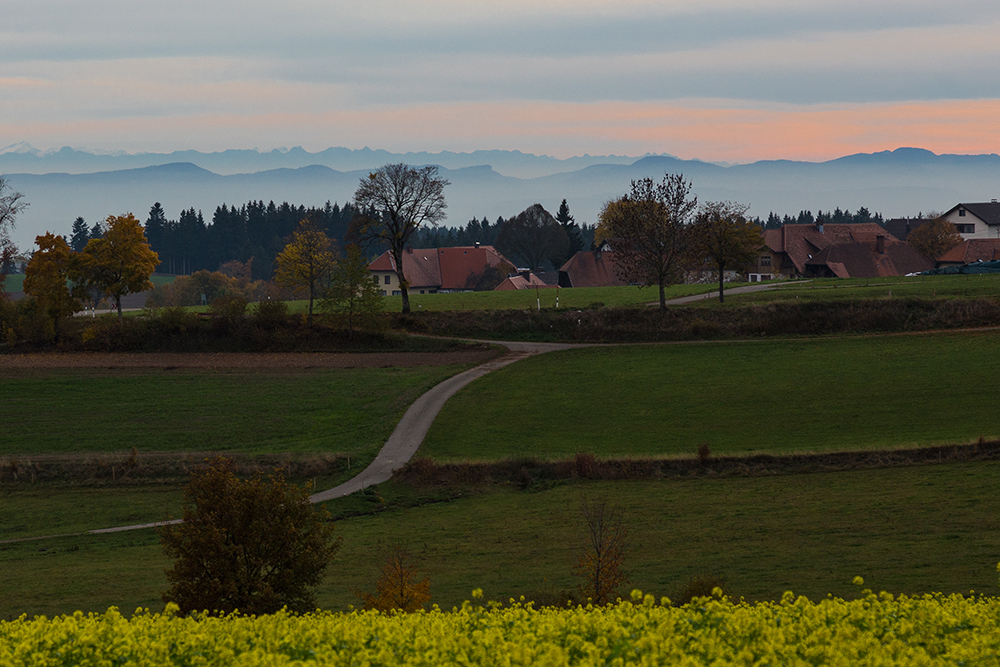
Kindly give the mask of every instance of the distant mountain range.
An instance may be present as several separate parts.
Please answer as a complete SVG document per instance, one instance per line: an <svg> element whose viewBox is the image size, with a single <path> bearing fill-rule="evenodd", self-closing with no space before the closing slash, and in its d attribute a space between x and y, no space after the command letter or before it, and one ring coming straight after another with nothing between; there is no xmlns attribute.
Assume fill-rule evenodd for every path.
<svg viewBox="0 0 1000 667"><path fill-rule="evenodd" d="M207 220L221 203L236 205L258 200L320 206L327 201L342 203L349 200L366 172L385 163L437 164L451 184L445 191L448 204L448 225L462 225L472 217L509 217L537 202L554 212L564 197L578 222L595 222L603 203L626 192L631 180L646 177L658 179L665 173L684 173L701 201L730 200L748 204L752 215L797 214L800 210L867 209L889 217L912 216L932 210L946 210L958 202L987 201L1000 197L1000 155L938 155L916 147L848 156L826 162L766 161L729 166L662 155L640 157L584 156L563 160L511 151L479 151L471 153L390 153L382 150L333 148L314 154L298 148L285 151L226 151L219 153L179 152L167 154L98 154L66 148L48 154L20 144L0 151L0 170L31 205L19 218L14 240L24 248L45 231L68 234L73 220L80 215L90 224L109 215L131 211L143 221L154 202L160 202L171 219L188 207L203 211Z"/></svg>

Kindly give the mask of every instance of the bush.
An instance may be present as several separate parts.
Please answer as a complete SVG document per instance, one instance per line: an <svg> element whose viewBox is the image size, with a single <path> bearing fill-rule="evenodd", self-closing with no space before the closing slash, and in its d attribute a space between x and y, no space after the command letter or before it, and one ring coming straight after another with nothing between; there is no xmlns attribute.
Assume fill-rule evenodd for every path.
<svg viewBox="0 0 1000 667"><path fill-rule="evenodd" d="M256 323L265 328L271 329L279 327L287 323L289 313L287 304L282 300L266 298L257 302L253 308L252 315Z"/></svg>
<svg viewBox="0 0 1000 667"><path fill-rule="evenodd" d="M286 607L293 611L306 612L316 609L312 589L320 583L327 565L340 546L341 538L333 539L333 526L327 511L313 506L309 499L310 487L302 488L286 483L280 469L266 477L260 474L244 481L236 477L232 460L219 457L193 472L185 489L183 522L160 530L164 551L175 563L165 574L171 587L162 594L163 602L176 602L183 613L206 610L223 613L268 614Z"/></svg>

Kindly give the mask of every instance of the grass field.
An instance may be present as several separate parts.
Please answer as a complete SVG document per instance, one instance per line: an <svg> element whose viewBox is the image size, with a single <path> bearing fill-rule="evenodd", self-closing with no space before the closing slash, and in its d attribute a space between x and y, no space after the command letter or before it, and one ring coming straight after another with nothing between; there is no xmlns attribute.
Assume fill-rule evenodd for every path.
<svg viewBox="0 0 1000 667"><path fill-rule="evenodd" d="M996 562L1000 547L1000 494L995 493L1000 461L774 477L618 482L576 482L532 493L503 488L455 500L341 520L336 525L345 542L319 591L319 605L341 610L356 602L351 589L371 589L382 547L399 541L412 551L422 576L430 576L432 600L447 609L467 598L473 588L483 588L487 598L499 599L537 592L555 593L576 585L571 572L583 535L578 509L582 498L608 497L627 511L631 544L628 562L632 586L659 595L672 595L694 575L723 576L732 593L752 599L778 598L786 589L817 599L829 594L853 597L857 592L850 580L860 574L870 588L895 592L996 592ZM98 610L117 604L126 613L140 606L162 609L158 593L167 586L162 571L168 565L153 530L122 534L94 535L0 545L0 567L4 572L0 617ZM411 493L389 484L383 488L386 497Z"/></svg>
<svg viewBox="0 0 1000 667"><path fill-rule="evenodd" d="M298 452L326 452L371 457L380 448L405 410L418 395L461 370L460 366L407 368L206 370L122 369L5 369L0 376L0 456L29 457L34 454L128 451L133 446L139 451Z"/></svg>
<svg viewBox="0 0 1000 667"><path fill-rule="evenodd" d="M598 305L609 306L639 306L659 301L658 288L654 287L641 288L633 286L617 287L541 289L537 290L524 290L473 292L442 294L415 294L410 292L411 310L494 310L517 309L555 308L557 295L560 308L582 309ZM668 299L712 291L713 285L672 285L665 291ZM399 312L401 308L401 296L389 296L384 299L387 312Z"/></svg>
<svg viewBox="0 0 1000 667"><path fill-rule="evenodd" d="M871 279L815 279L807 281L795 281L767 291L731 296L731 303L761 303L792 299L817 300L882 298L890 295L895 298L967 298L1000 297L1000 275L977 275L905 276Z"/></svg>
<svg viewBox="0 0 1000 667"><path fill-rule="evenodd" d="M444 406L418 454L437 460L484 460L515 457L566 458L583 451L605 456L694 455L701 443L717 453L853 450L957 442L1000 435L1000 420L994 402L984 398L1000 373L1000 333L980 333L707 344L596 347L546 354L509 366L469 385Z"/></svg>

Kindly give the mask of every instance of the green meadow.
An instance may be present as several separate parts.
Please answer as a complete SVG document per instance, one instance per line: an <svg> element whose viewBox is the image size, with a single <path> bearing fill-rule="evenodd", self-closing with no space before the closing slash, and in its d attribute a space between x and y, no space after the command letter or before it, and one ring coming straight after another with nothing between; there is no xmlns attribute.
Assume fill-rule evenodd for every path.
<svg viewBox="0 0 1000 667"><path fill-rule="evenodd" d="M692 456L703 443L716 453L841 451L961 442L1000 436L1000 418L993 401L984 400L1000 374L1000 332L701 344L603 346L557 352L530 358L481 378L454 397L440 413L418 454L439 461L483 460L520 457L563 458L585 451L604 457L647 456Z"/></svg>
<svg viewBox="0 0 1000 667"><path fill-rule="evenodd" d="M976 275L905 276L867 279L862 278L846 279L833 278L791 281L766 291L731 296L733 303L765 303L784 300L838 300L884 298L979 298L1000 297L1000 274Z"/></svg>
<svg viewBox="0 0 1000 667"><path fill-rule="evenodd" d="M199 369L6 369L0 372L0 456L28 458L32 455L129 451L133 446L140 454L145 452L332 453L373 457L412 401L439 382L463 369L457 366L404 368L203 370Z"/></svg>
<svg viewBox="0 0 1000 667"><path fill-rule="evenodd" d="M768 477L566 483L541 491L527 492L505 487L409 508L393 508L393 499L410 499L415 492L390 482L381 488L390 509L336 522L344 543L317 594L322 608L343 609L357 602L352 590L372 588L383 549L398 541L412 551L421 576L430 577L432 601L445 608L460 604L474 588L482 588L489 599L559 593L577 585L571 569L582 548L581 500L606 497L626 512L630 538L627 565L633 587L658 595L674 595L690 578L705 575L723 578L730 593L750 599L776 599L788 589L816 600L830 594L851 597L858 592L850 581L859 574L871 588L898 593L996 591L996 563L1000 549L1000 494L995 493L1000 461ZM168 566L153 529L131 532L1 544L0 617L102 610L113 604L127 614L139 606L162 610L159 594L167 585L162 570ZM358 501L353 497L327 503L331 510Z"/></svg>

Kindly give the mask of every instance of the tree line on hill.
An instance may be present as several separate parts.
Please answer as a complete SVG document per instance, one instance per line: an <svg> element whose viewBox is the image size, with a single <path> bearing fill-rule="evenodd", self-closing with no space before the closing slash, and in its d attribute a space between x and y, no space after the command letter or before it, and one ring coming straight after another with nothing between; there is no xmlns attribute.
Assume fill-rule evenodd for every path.
<svg viewBox="0 0 1000 667"><path fill-rule="evenodd" d="M150 247L160 258L158 272L172 274L190 274L202 270L214 271L228 262L234 261L250 265L253 280L270 280L275 272L275 260L301 221L308 220L331 238L344 239L351 223L359 212L349 201L343 205L328 202L321 208L291 205L287 202L278 205L273 202L251 201L239 207L223 204L217 207L210 221L206 222L202 212L191 208L182 211L178 219L168 219L159 201L152 206L144 224L146 234ZM80 252L90 239L103 237L104 226L100 221L89 227L81 216L73 224L69 244L75 251Z"/></svg>
<svg viewBox="0 0 1000 667"><path fill-rule="evenodd" d="M350 201L342 205L328 201L322 208L257 200L239 206L219 205L210 220L206 220L202 211L189 208L181 211L178 219L168 219L159 201L152 206L144 224L150 248L160 256L159 273L188 275L201 270L215 271L228 262L234 261L250 265L253 280L271 280L275 270L275 259L301 221L306 218L331 238L341 241L348 240L352 223L363 213ZM578 250L593 249L597 224L576 223L564 198L555 216L536 211L537 220L514 222L518 216L505 219L500 215L492 224L487 217L470 219L464 226L420 226L409 239L408 247L429 248L482 245L492 245L520 266L536 270L557 269ZM884 222L882 215L861 207L854 213L837 207L831 212L803 210L797 216L770 214L766 219L752 218L752 222L764 229L774 229L786 224L849 223ZM90 239L101 238L105 231L103 220L90 225L79 216L72 224L68 245L76 252L81 252ZM375 243L365 247L370 259L389 248L384 244ZM558 224L563 233L555 229L553 221Z"/></svg>

